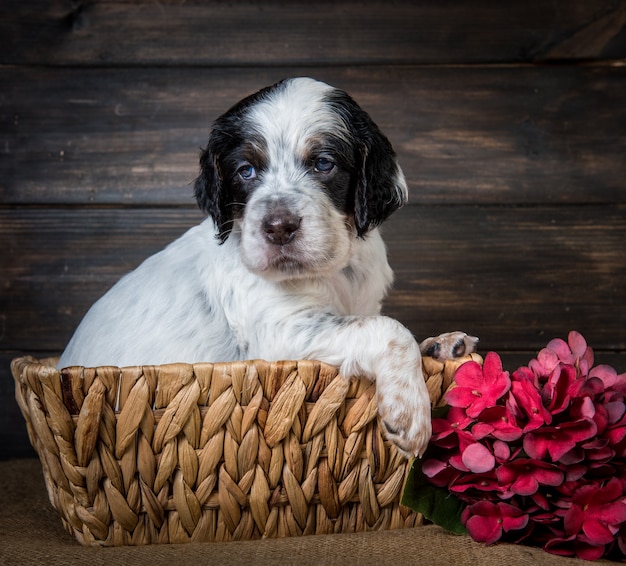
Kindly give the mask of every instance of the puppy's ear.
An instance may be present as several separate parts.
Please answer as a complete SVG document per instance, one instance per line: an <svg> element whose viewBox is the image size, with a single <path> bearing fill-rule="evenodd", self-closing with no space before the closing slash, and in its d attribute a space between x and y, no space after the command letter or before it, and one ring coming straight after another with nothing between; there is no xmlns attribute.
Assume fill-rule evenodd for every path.
<svg viewBox="0 0 626 566"><path fill-rule="evenodd" d="M355 223L358 235L362 237L369 230L379 225L396 210L406 203L408 190L403 172L397 162L395 154L389 141L372 122L375 129L368 134L365 141L357 146L358 160L360 167L355 190Z"/></svg>
<svg viewBox="0 0 626 566"><path fill-rule="evenodd" d="M195 181L194 188L195 197L200 208L213 218L221 242L226 241L232 229L233 217L232 206L229 206L228 188L224 183L220 168L219 151L219 136L212 134L206 149L202 151L200 159L200 173Z"/></svg>
<svg viewBox="0 0 626 566"><path fill-rule="evenodd" d="M408 191L404 175L397 161L396 155L390 142L366 112L348 95L342 91L338 91L334 98L335 105L344 120L354 139L355 147L355 165L356 177L354 187L354 216L358 236L362 237L371 229L379 225L392 213L407 202Z"/></svg>

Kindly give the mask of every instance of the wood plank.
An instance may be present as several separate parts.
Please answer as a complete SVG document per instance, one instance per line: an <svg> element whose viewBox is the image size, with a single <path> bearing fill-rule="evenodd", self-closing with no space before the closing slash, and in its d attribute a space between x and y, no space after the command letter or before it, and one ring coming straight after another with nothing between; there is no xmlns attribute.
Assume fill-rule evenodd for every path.
<svg viewBox="0 0 626 566"><path fill-rule="evenodd" d="M397 212L386 226L385 235L397 281L384 310L405 323L419 338L458 328L480 336L485 349L524 351L537 349L553 336L566 336L570 329L580 330L599 350L626 351L626 256L623 252L626 239L626 208L622 206L489 207L408 207ZM0 350L61 350L87 308L124 273L200 219L197 211L156 209L28 209L0 210L0 236L7 250L0 258L0 312L4 316Z"/></svg>
<svg viewBox="0 0 626 566"><path fill-rule="evenodd" d="M559 66L555 67L397 67L317 68L316 76L348 91L367 109L394 143L409 181L411 202L422 204L489 203L625 203L623 180L626 176L626 105L626 67ZM191 185L196 175L199 150L206 142L212 121L241 97L281 78L311 72L304 68L248 69L58 69L36 68L0 68L0 83L5 85L0 102L0 202L16 204L157 204L193 206Z"/></svg>
<svg viewBox="0 0 626 566"><path fill-rule="evenodd" d="M626 240L626 208L622 206L548 206L516 208L492 207L454 207L432 208L411 207L397 215L385 235L397 282L386 303L386 312L404 322L417 336L432 335L458 328L480 337L483 348L499 350L537 349L554 336L566 336L570 330L578 330L600 349L624 351L626 346L626 258L624 251Z"/></svg>
<svg viewBox="0 0 626 566"><path fill-rule="evenodd" d="M22 0L3 1L0 17L0 64L87 65L150 65L272 66L279 65L432 64L513 62L575 59L624 58L626 54L626 5L609 0L555 0L548 3L542 0L529 0L517 3L476 0L469 2L410 1L322 2L266 0L233 2L171 1L152 2L100 1L93 2Z"/></svg>

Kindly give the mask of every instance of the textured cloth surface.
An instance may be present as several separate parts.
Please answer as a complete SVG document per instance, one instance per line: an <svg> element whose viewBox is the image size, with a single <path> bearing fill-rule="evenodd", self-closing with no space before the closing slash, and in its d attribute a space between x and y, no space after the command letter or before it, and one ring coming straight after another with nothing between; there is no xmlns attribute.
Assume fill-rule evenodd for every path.
<svg viewBox="0 0 626 566"><path fill-rule="evenodd" d="M127 566L192 564L197 565L214 565L244 564L258 566L283 564L312 565L388 565L418 564L429 566L487 566L492 565L503 566L578 566L591 564L582 560L552 556L540 550L519 545L495 545L489 548L473 541L467 536L450 535L438 527L430 525L413 529L368 533L296 537L275 540L177 545L156 545L140 547L91 548L81 546L63 528L59 517L48 501L39 461L32 459L0 462L0 565L45 564L49 566L83 564L91 566L121 564ZM599 564L612 564L600 560Z"/></svg>

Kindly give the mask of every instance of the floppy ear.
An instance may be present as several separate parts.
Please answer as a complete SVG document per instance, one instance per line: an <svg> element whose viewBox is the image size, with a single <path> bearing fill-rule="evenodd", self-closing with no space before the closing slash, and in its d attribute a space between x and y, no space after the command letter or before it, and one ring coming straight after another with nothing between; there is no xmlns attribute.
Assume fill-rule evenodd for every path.
<svg viewBox="0 0 626 566"><path fill-rule="evenodd" d="M200 158L200 173L194 183L194 192L199 208L212 217L218 230L219 239L223 243L228 237L232 229L233 217L233 208L229 205L231 200L228 195L228 187L224 184L219 162L219 136L214 132L210 138L206 149L202 151Z"/></svg>
<svg viewBox="0 0 626 566"><path fill-rule="evenodd" d="M355 223L358 235L362 237L369 230L379 225L396 210L406 203L408 191L404 175L397 161L395 153L389 141L382 133L367 114L359 108L362 115L357 121L361 126L357 134L357 176L355 190Z"/></svg>
<svg viewBox="0 0 626 566"><path fill-rule="evenodd" d="M358 236L362 237L371 229L379 225L392 213L406 202L408 191L404 175L397 161L395 153L390 142L366 112L344 91L336 90L329 100L343 120L353 139L356 177L353 181L354 185L354 216Z"/></svg>
<svg viewBox="0 0 626 566"><path fill-rule="evenodd" d="M229 236L232 230L235 217L241 210L245 195L239 194L228 175L227 159L246 136L242 129L246 110L273 89L278 88L279 84L265 88L244 98L219 117L214 123L206 149L202 151L200 159L200 173L195 182L194 189L196 199L201 209L212 217L218 230L219 239L223 244Z"/></svg>
<svg viewBox="0 0 626 566"><path fill-rule="evenodd" d="M386 138L381 134L375 136L367 143L361 145L359 150L361 166L356 185L355 195L354 216L358 235L363 236L369 230L383 223L391 213L397 210L406 202L408 191L404 177L390 144Z"/></svg>

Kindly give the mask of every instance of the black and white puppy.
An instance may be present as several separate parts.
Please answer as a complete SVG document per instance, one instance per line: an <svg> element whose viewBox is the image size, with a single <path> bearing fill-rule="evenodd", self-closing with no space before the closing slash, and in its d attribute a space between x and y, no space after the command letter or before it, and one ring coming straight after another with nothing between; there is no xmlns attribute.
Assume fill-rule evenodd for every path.
<svg viewBox="0 0 626 566"><path fill-rule="evenodd" d="M253 359L315 359L339 366L344 376L364 375L376 380L379 412L388 438L407 454L422 455L431 434L429 396L422 376L419 347L409 330L395 320L379 315L383 298L393 278L377 226L407 200L407 185L390 143L366 113L344 92L306 77L282 81L242 100L217 120L201 158L201 172L195 183L196 198L209 217L123 278L89 310L60 359L58 367L112 365L116 366ZM472 351L475 341L461 332L435 342L440 358Z"/></svg>

